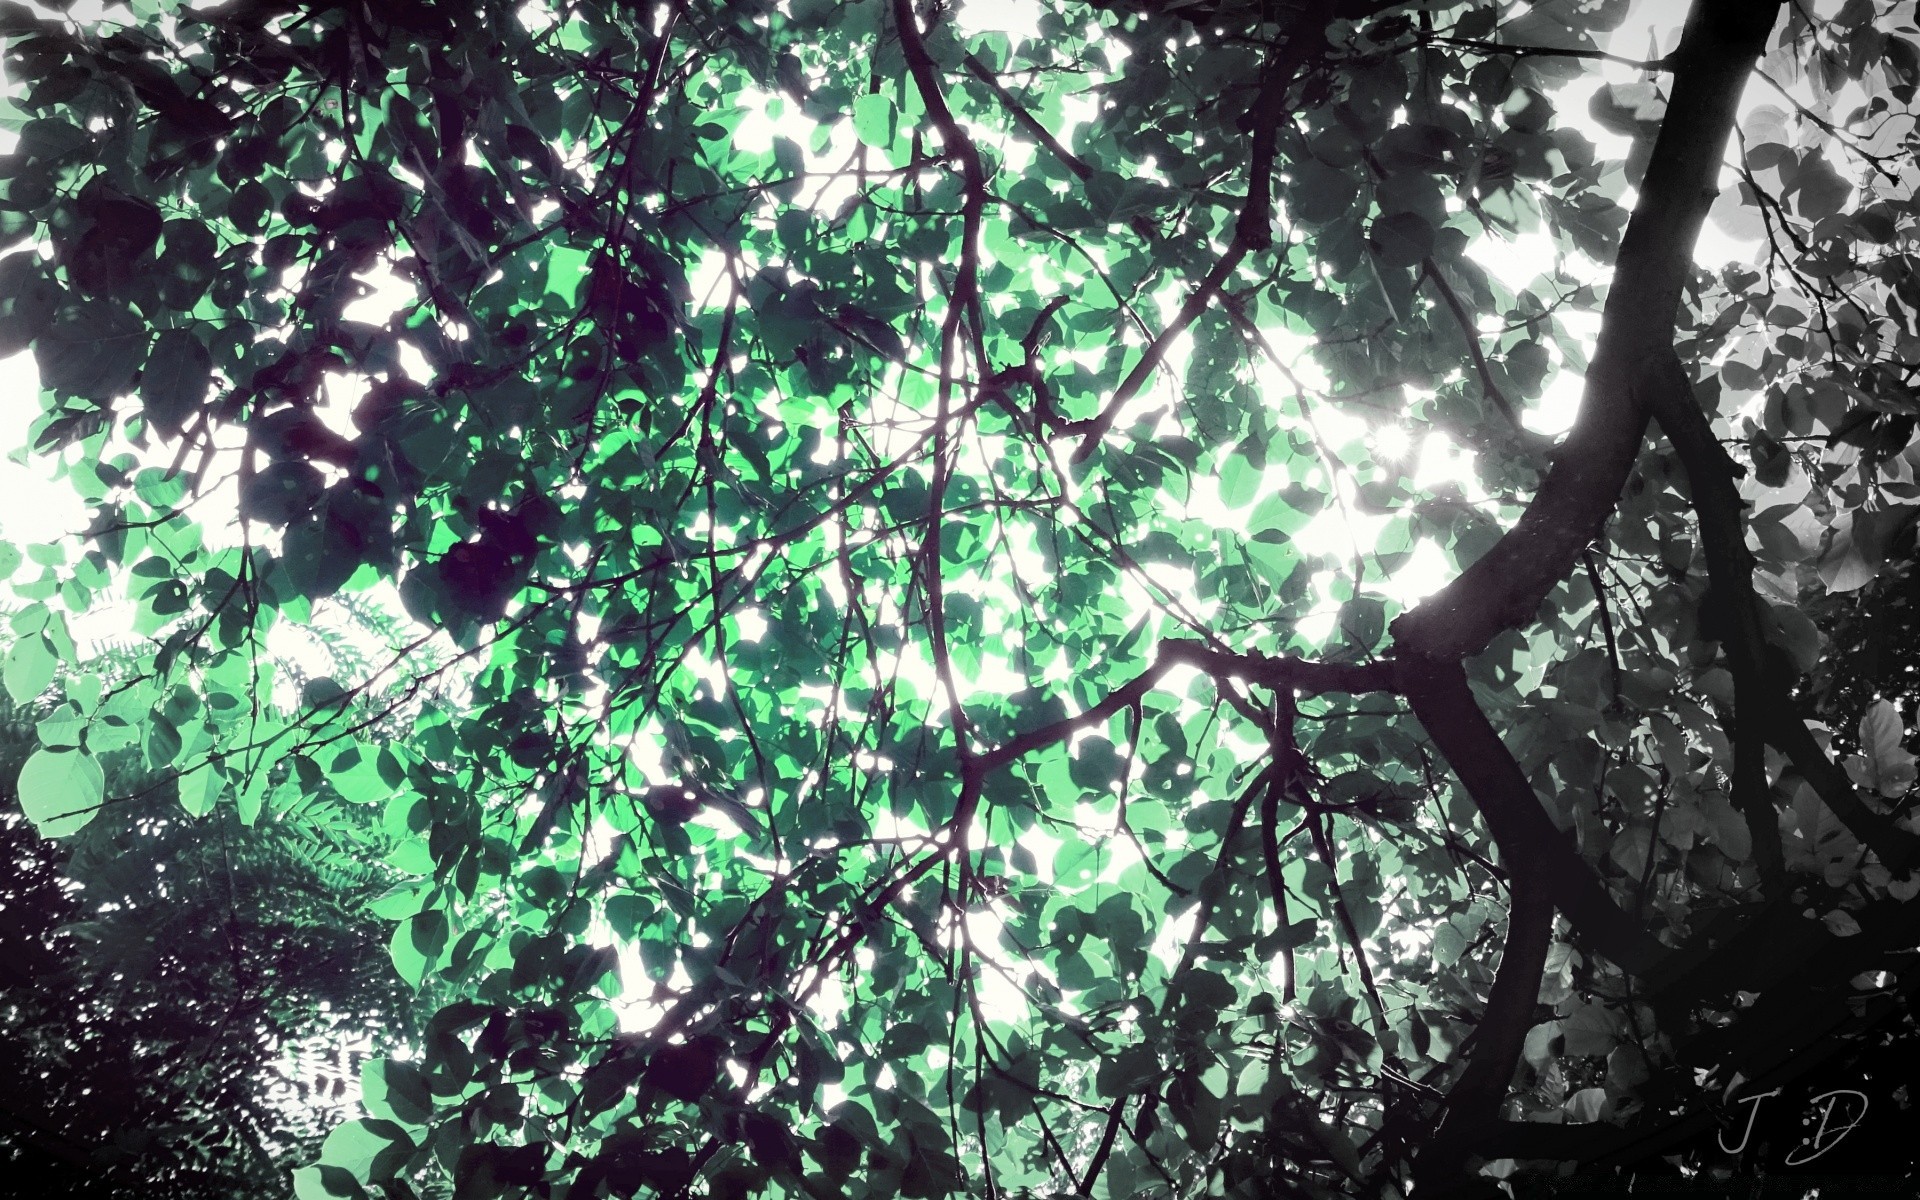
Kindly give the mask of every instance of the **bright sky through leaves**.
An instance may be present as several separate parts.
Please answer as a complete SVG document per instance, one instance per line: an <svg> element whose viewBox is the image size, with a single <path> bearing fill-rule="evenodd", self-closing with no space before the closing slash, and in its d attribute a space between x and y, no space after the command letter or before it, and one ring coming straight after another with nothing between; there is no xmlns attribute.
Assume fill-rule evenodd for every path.
<svg viewBox="0 0 1920 1200"><path fill-rule="evenodd" d="M1048 0L1002 6L886 0L739 0L728 5L255 0L55 18L0 0L15 145L0 160L0 340L46 389L8 405L39 473L83 506L17 505L5 691L34 718L18 781L25 818L78 853L162 804L168 828L317 832L393 886L367 909L394 980L436 1011L412 1050L368 1064L365 1117L336 1128L295 1180L302 1200L451 1183L459 1196L887 1196L1447 1194L1509 1160L1596 1161L1618 1122L1654 1133L1727 1078L1766 1082L1797 1030L1824 1030L1841 981L1890 978L1920 855L1903 709L1875 688L1915 542L1915 37L1910 3L1693 0L1690 13L1622 0ZM1810 968L1788 981L1728 956L1793 937Z"/></svg>
<svg viewBox="0 0 1920 1200"><path fill-rule="evenodd" d="M1472 476L1465 453L1436 432L1416 444L1399 426L1318 403L1308 419L1329 446L1369 446L1375 458L1400 464L1417 490ZM59 540L86 525L86 511L67 485L45 480L43 464L7 462L0 486L19 501L0 510L0 536L17 543ZM1356 510L1351 493L1344 504L1326 510L1295 536L1308 553L1345 557L1378 544L1388 519ZM791 111L779 98L763 94L735 98L748 114L733 130L734 142L748 151L766 151L777 133L809 145L820 128ZM1506 241L1484 240L1470 253L1512 289L1527 287L1554 250L1549 236L1535 232ZM25 445L27 420L37 406L32 359L24 353L0 365L0 443ZM282 625L268 642L271 651L308 673L324 673L332 665L325 638L365 638L365 632L336 619L316 639ZM1603 47L1623 56L1674 41L1677 13L1670 4L1642 4ZM1384 586L1403 605L1414 603L1443 583L1452 568L1431 543L1421 543ZM1258 376L1262 390L1277 396L1294 392L1296 378L1323 390L1327 380L1301 353L1304 341L1276 326L1265 333L1282 355L1287 374L1270 364ZM347 318L381 324L417 295L412 287L378 264L361 275L373 291L342 311ZM1035 35L1037 6L1014 1L969 4L960 19L963 29L1003 32L1015 41ZM1527 415L1528 427L1550 436L1564 432L1579 398L1579 374L1561 370ZM1250 501L1222 504L1218 481L1196 478L1187 511L1196 519L1231 524L1245 519ZM1595 87L1639 79L1632 67L1607 64L1563 89L1556 99L1568 111L1581 111ZM322 413L337 432L352 434L346 414L357 399L355 380L337 375L329 379ZM1300 623L1301 635L1313 641L1329 636L1340 608L1331 574L1321 577L1319 608ZM1752 256L1756 247L1710 227L1697 256L1704 264ZM835 160L862 127L858 111L852 125L832 129L830 145L811 159L817 171ZM722 282L721 258L712 256L689 274L695 293L710 299ZM992 1010L1017 995L998 969L982 980L983 1000ZM1590 122L1580 128L1606 155L1624 154L1628 140ZM1026 837L1041 862L1055 860L1063 843L1037 828ZM98 610L83 627L109 639L121 631L113 610ZM1110 881L1137 858L1120 845L1101 874ZM1598 281L1606 272L1576 255L1568 265L1575 277ZM1062 136L1093 114L1090 104L1069 104ZM831 208L851 191L829 181L818 192L818 202ZM1187 349L1184 337L1167 357L1172 379L1183 373ZM430 372L416 350L404 358L407 372L424 381ZM1175 951L1181 934L1169 926L1155 947L1162 955ZM1598 319L1568 323L1573 336L1589 342ZM1173 575L1162 580L1175 594L1190 593L1191 581ZM623 949L623 974L638 978L635 950ZM637 1002L626 1019L644 1023L652 1006ZM997 928L984 924L975 934L984 945L997 940ZM642 755L648 770L660 771L659 750ZM1755 89L1746 96L1748 110L1765 100ZM984 680L988 687L1007 688L1008 679ZM279 700L290 704L295 694L284 685ZM932 683L930 671L923 666L921 686ZM1178 299L1171 296L1162 308L1170 312ZM1133 603L1147 599L1134 588Z"/></svg>
<svg viewBox="0 0 1920 1200"><path fill-rule="evenodd" d="M0 488L19 501L0 508L0 537L18 544L58 541L87 526L87 509L69 487L47 481L43 464L9 461L0 465ZM1380 457L1405 463L1414 486L1425 489L1445 480L1470 477L1463 451L1438 435L1414 445L1399 428L1320 405L1313 419L1322 436L1335 445L1370 444ZM38 407L35 367L24 352L0 363L0 445L25 446L27 426ZM1297 536L1314 553L1351 555L1353 545L1374 545L1385 521L1347 508L1328 509ZM1503 241L1483 240L1471 254L1511 288L1530 285L1552 244L1544 232ZM1680 13L1672 4L1641 0L1603 48L1626 57L1651 45L1671 45ZM733 132L740 147L765 151L777 131L806 144L816 126L788 110L778 120L767 117L767 94L741 99L749 114ZM978 32L999 31L1015 39L1034 36L1036 7L1022 0L990 0L966 6L961 26ZM1579 374L1562 370L1526 414L1529 427L1548 435L1563 433L1579 400ZM378 265L362 275L374 292L345 309L348 318L378 322L415 297L414 289ZM1444 580L1448 567L1431 546L1422 544L1389 582L1389 592L1406 604L1424 597ZM1632 68L1610 63L1566 86L1560 95L1564 108L1578 113L1597 86L1641 78ZM1696 255L1703 265L1750 258L1757 247L1752 239L1733 239L1711 224ZM1230 522L1237 519L1200 480L1190 511L1198 518ZM1311 365L1299 362L1300 341L1277 327L1267 334L1316 387L1325 384ZM341 426L354 398L351 381L341 378L328 383L334 407L328 423ZM1623 154L1628 140L1591 122L1579 126L1606 156ZM325 659L316 647L282 632L279 651L315 667ZM1327 599L1303 630L1310 639L1327 635L1339 601ZM718 282L717 259L690 273L696 291L707 295ZM1281 395L1293 390L1287 378L1270 368L1261 375L1262 388ZM1576 258L1571 266L1576 277L1600 280L1605 272ZM1572 321L1569 332L1589 341L1598 320ZM94 622L104 638L116 630L116 618L103 611ZM1750 89L1744 102L1748 110L1768 102L1760 89ZM1177 376L1184 361L1184 346L1176 346L1168 363ZM417 379L427 373L415 350L406 365ZM83 0L72 12L81 21L96 0ZM838 190L829 182L819 193L829 205ZM0 148L14 141L14 135L0 130ZM835 146L845 141L850 131L837 129ZM832 150L815 157L821 163L835 159ZM1069 121L1087 119L1085 105Z"/></svg>

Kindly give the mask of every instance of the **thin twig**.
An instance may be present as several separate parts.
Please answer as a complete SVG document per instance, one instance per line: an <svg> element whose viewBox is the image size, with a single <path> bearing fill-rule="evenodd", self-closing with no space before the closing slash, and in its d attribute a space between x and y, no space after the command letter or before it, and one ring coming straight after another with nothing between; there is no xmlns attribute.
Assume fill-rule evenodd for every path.
<svg viewBox="0 0 1920 1200"><path fill-rule="evenodd" d="M1596 599L1598 611L1610 659L1612 699L1616 705L1621 697L1621 669L1615 633L1605 589L1590 548L1581 554Z"/></svg>

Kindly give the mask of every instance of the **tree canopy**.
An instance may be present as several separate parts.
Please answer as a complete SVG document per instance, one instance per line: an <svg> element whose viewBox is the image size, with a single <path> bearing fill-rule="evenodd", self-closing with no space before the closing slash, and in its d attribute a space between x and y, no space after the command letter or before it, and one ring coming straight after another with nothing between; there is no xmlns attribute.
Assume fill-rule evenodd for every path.
<svg viewBox="0 0 1920 1200"><path fill-rule="evenodd" d="M1883 1119L1899 1103L1920 920L1907 698L1920 348L1913 105L1920 69L1911 2L1702 0L1642 59L1616 54L1626 0L1034 0L1029 29L995 28L985 0L741 0L737 2L142 0L87 18L0 0L13 148L0 163L0 354L30 350L43 393L31 448L95 506L83 536L4 555L15 597L5 687L46 710L17 780L21 809L53 839L157 794L188 828L307 821L317 802L406 880L378 901L399 979L446 996L413 1049L368 1065L364 1106L293 1179L298 1195L611 1196L1447 1196L1654 1169L1705 1179L1812 1163L1799 1117L1753 1099L1836 1062ZM290 681L267 642L344 605L390 604L407 618L378 651ZM134 670L104 674L75 648L76 625L107 612L144 638ZM1708 212L1758 247L1750 263L1695 265ZM1861 1137L1847 1157L1904 1176L1912 1156ZM143 782L109 788L101 756L132 750ZM1578 416L1553 434L1542 397L1571 386Z"/></svg>

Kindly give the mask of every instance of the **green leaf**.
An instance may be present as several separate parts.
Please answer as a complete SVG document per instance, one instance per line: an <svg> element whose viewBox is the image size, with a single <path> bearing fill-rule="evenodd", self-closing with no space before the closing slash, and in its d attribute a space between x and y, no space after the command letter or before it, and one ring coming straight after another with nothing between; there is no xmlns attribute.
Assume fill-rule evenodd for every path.
<svg viewBox="0 0 1920 1200"><path fill-rule="evenodd" d="M1796 212L1804 219L1816 221L1839 212L1852 192L1852 185L1840 176L1821 154L1816 153L1803 160L1796 170L1786 171L1786 190L1791 197Z"/></svg>
<svg viewBox="0 0 1920 1200"><path fill-rule="evenodd" d="M33 347L42 387L57 394L104 402L128 390L144 359L149 333L126 308L94 300L62 310L46 333L37 339Z"/></svg>
<svg viewBox="0 0 1920 1200"><path fill-rule="evenodd" d="M1819 560L1818 571L1828 591L1836 593L1856 591L1871 582L1877 574L1877 562L1873 547L1859 536L1859 524L1837 527L1831 541Z"/></svg>
<svg viewBox="0 0 1920 1200"><path fill-rule="evenodd" d="M24 349L46 330L53 320L61 297L61 288L48 276L46 268L36 254L21 252L0 258L0 356L9 356Z"/></svg>
<svg viewBox="0 0 1920 1200"><path fill-rule="evenodd" d="M310 511L324 490L325 480L317 469L306 461L286 460L270 464L245 483L240 492L240 512L250 519L263 521L272 526L284 526Z"/></svg>
<svg viewBox="0 0 1920 1200"><path fill-rule="evenodd" d="M295 1169L292 1173L292 1181L296 1200L367 1200L368 1194L350 1172L340 1167L318 1164Z"/></svg>
<svg viewBox="0 0 1920 1200"><path fill-rule="evenodd" d="M272 208L272 196L268 189L257 180L248 180L238 187L228 205L227 214L229 218L240 231L250 234L258 233L264 226Z"/></svg>
<svg viewBox="0 0 1920 1200"><path fill-rule="evenodd" d="M244 784L238 789L236 811L243 826L251 827L255 824L265 807L269 787L267 771L256 768L246 779Z"/></svg>
<svg viewBox="0 0 1920 1200"><path fill-rule="evenodd" d="M1372 596L1361 596L1342 604L1339 616L1339 627L1357 648L1370 651L1378 647L1385 632L1385 610L1381 600Z"/></svg>
<svg viewBox="0 0 1920 1200"><path fill-rule="evenodd" d="M88 146L92 140L86 132L69 121L50 117L32 121L19 131L16 151L22 158L63 159Z"/></svg>
<svg viewBox="0 0 1920 1200"><path fill-rule="evenodd" d="M183 810L195 817L205 816L216 806L224 790L225 780L217 768L209 764L195 769L181 778L179 785L179 797Z"/></svg>
<svg viewBox="0 0 1920 1200"><path fill-rule="evenodd" d="M1745 820L1724 796L1716 792L1702 798L1702 813L1708 836L1733 861L1743 861L1751 852L1751 831Z"/></svg>
<svg viewBox="0 0 1920 1200"><path fill-rule="evenodd" d="M1393 267L1409 267L1419 265L1433 252L1434 230L1424 217L1412 212L1397 212L1373 221L1369 234L1369 246L1382 265Z"/></svg>
<svg viewBox="0 0 1920 1200"><path fill-rule="evenodd" d="M1350 208L1359 191L1359 184L1353 172L1340 170L1313 159L1308 159L1288 166L1290 181L1286 194L1286 208L1293 219L1311 225L1326 224L1345 214Z"/></svg>
<svg viewBox="0 0 1920 1200"><path fill-rule="evenodd" d="M1555 1057L1554 1042L1561 1037L1562 1030L1560 1021L1550 1021L1534 1025L1527 1033L1523 1046L1523 1058L1537 1070L1544 1071Z"/></svg>
<svg viewBox="0 0 1920 1200"><path fill-rule="evenodd" d="M361 549L377 532L369 528L363 535L346 524L339 513L329 511L313 515L292 525L286 532L283 543L283 560L289 579L301 596L318 600L334 595L351 579L361 564Z"/></svg>
<svg viewBox="0 0 1920 1200"><path fill-rule="evenodd" d="M140 380L140 392L145 417L157 432L168 439L179 436L187 420L203 403L211 386L213 361L206 347L189 329L174 329L161 333L150 352Z"/></svg>
<svg viewBox="0 0 1920 1200"><path fill-rule="evenodd" d="M1653 846L1652 831L1644 826L1623 831L1615 837L1610 848L1610 857L1617 863L1628 878L1637 880L1641 875Z"/></svg>
<svg viewBox="0 0 1920 1200"><path fill-rule="evenodd" d="M446 913L438 909L428 909L410 918L397 927L392 937L390 948L391 957L399 974L409 985L418 987L426 975L438 962L447 945L449 929Z"/></svg>
<svg viewBox="0 0 1920 1200"><path fill-rule="evenodd" d="M1185 975L1183 989L1188 1005L1205 1012L1217 1013L1238 1001L1238 992L1232 983L1217 973L1208 970L1196 969Z"/></svg>
<svg viewBox="0 0 1920 1200"><path fill-rule="evenodd" d="M1860 744L1870 767L1868 784L1886 798L1899 798L1910 789L1916 779L1916 757L1903 747L1905 732L1896 705L1885 699L1879 699L1869 706L1859 724Z"/></svg>
<svg viewBox="0 0 1920 1200"><path fill-rule="evenodd" d="M63 705L50 715L36 723L36 735L41 744L51 749L76 749L81 746L87 723L86 719L68 705Z"/></svg>
<svg viewBox="0 0 1920 1200"><path fill-rule="evenodd" d="M1075 839L1062 843L1054 858L1053 876L1056 886L1069 891L1085 888L1097 877L1103 865L1103 847L1096 842Z"/></svg>
<svg viewBox="0 0 1920 1200"><path fill-rule="evenodd" d="M1157 1053L1150 1046L1136 1045L1127 1047L1116 1054L1103 1057L1096 1076L1096 1087L1101 1095L1118 1099L1133 1094L1136 1090L1159 1075L1161 1070Z"/></svg>
<svg viewBox="0 0 1920 1200"><path fill-rule="evenodd" d="M321 1147L319 1166L339 1168L361 1184L392 1177L395 1160L413 1149L413 1144L404 1130L390 1120L364 1118L344 1122L329 1133Z"/></svg>
<svg viewBox="0 0 1920 1200"><path fill-rule="evenodd" d="M866 93L855 98L852 108L853 127L857 138L865 145L885 150L892 142L897 110L892 99L884 94Z"/></svg>
<svg viewBox="0 0 1920 1200"><path fill-rule="evenodd" d="M1285 929L1278 931L1277 936L1280 948L1298 948L1312 942L1318 932L1319 922L1311 917L1290 924Z"/></svg>
<svg viewBox="0 0 1920 1200"><path fill-rule="evenodd" d="M1319 507L1320 495L1295 487L1268 496L1260 501L1248 519L1248 528L1254 531L1254 538L1263 543L1280 544L1306 527ZM1302 501L1311 501L1310 506L1302 507Z"/></svg>
<svg viewBox="0 0 1920 1200"><path fill-rule="evenodd" d="M545 285L547 291L559 297L570 305L577 304L580 291L587 279L592 256L586 251L567 246L555 246L548 255Z"/></svg>
<svg viewBox="0 0 1920 1200"><path fill-rule="evenodd" d="M1220 464L1218 477L1220 502L1229 509L1242 508L1251 503L1259 494L1264 481L1264 472L1241 450L1237 449L1225 456Z"/></svg>
<svg viewBox="0 0 1920 1200"><path fill-rule="evenodd" d="M105 776L95 759L85 751L42 748L32 753L20 770L17 786L21 809L44 838L66 837L85 827L97 816L105 794Z"/></svg>
<svg viewBox="0 0 1920 1200"><path fill-rule="evenodd" d="M1563 1006L1565 1015L1558 1025L1565 1036L1565 1053L1576 1056L1607 1055L1618 1043L1619 1017L1598 1000L1573 1000Z"/></svg>
<svg viewBox="0 0 1920 1200"><path fill-rule="evenodd" d="M434 1108L427 1077L412 1064L388 1058L371 1058L361 1068L362 1099L368 1111L375 1116L415 1127L424 1126L432 1116Z"/></svg>
<svg viewBox="0 0 1920 1200"><path fill-rule="evenodd" d="M16 705L25 705L38 698L51 683L58 662L50 642L43 632L16 639L0 667L6 692Z"/></svg>

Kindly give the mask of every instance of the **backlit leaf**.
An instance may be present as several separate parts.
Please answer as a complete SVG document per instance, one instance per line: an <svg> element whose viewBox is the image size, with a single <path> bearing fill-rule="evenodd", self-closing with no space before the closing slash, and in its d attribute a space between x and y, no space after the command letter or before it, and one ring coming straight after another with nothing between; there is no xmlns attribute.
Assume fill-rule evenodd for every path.
<svg viewBox="0 0 1920 1200"><path fill-rule="evenodd" d="M35 825L44 838L66 837L85 827L97 817L105 792L105 777L95 759L83 750L42 748L35 751L20 769L17 786L22 811Z"/></svg>

